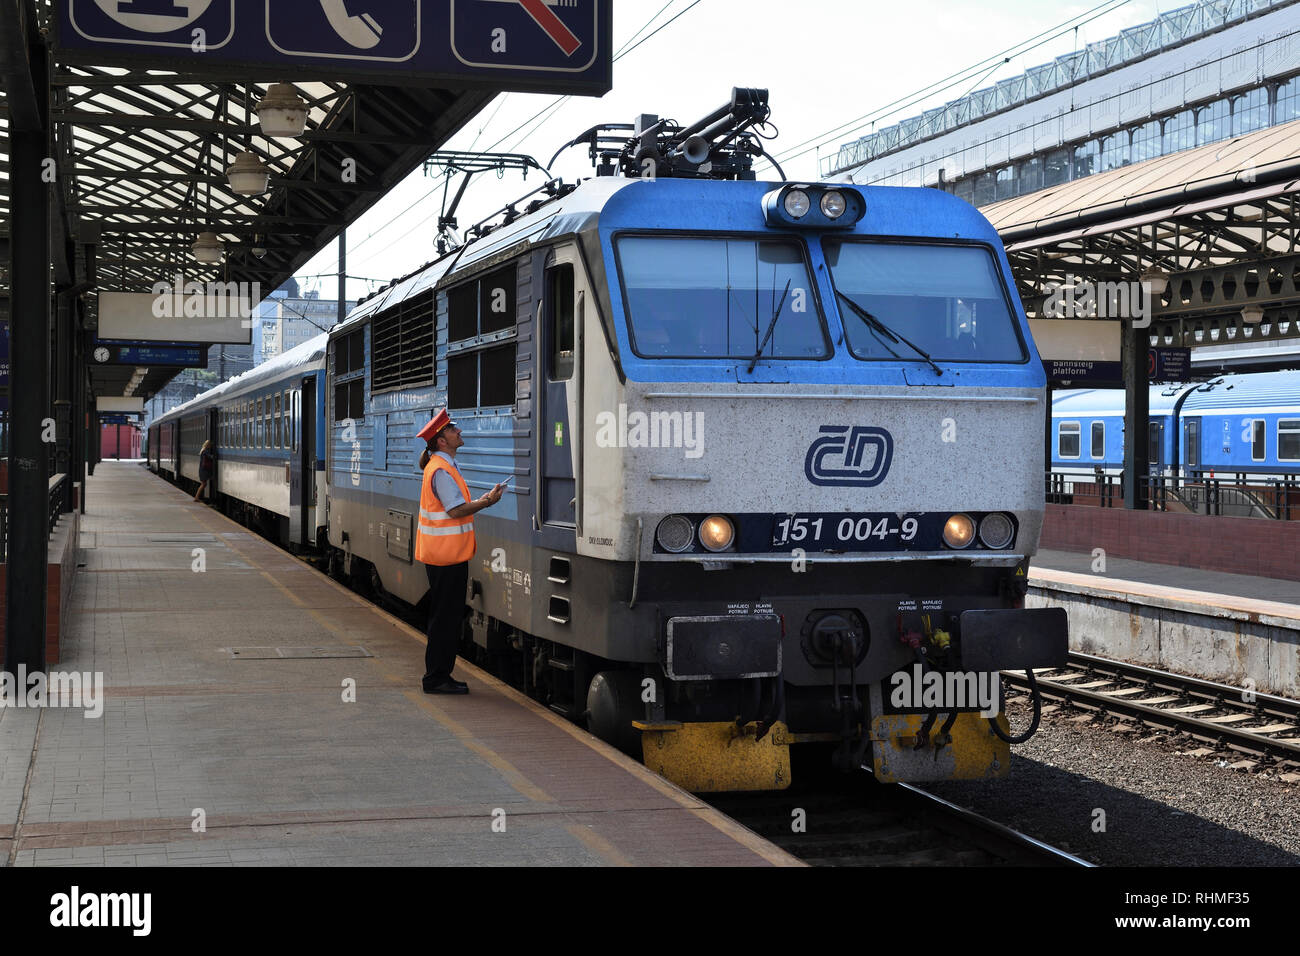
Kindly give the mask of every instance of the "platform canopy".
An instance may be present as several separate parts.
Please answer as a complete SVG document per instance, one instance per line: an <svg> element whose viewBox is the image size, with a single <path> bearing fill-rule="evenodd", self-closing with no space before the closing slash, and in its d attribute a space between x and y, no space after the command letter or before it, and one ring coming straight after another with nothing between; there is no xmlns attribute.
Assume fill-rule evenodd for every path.
<svg viewBox="0 0 1300 956"><path fill-rule="evenodd" d="M56 281L63 289L85 283L87 291L147 291L158 281L259 283L264 295L274 290L455 133L501 89L600 94L610 87L610 0L576 0L553 10L548 4L477 3L455 0L259 4L236 0L0 0L0 61L8 106L0 131L7 138L10 118L32 125L41 113L28 59L33 27L49 39L49 114L59 186L52 235ZM290 82L307 107L306 132L294 137L266 136L255 109L276 82ZM241 152L251 153L270 175L267 192L249 197L234 192L226 172ZM119 394L134 372L132 365L90 365L95 394ZM223 246L219 263L200 264L190 250L199 234L211 232ZM0 240L9 237L10 168L0 162ZM177 369L156 368L134 394L153 394ZM88 326L95 327L94 295L85 297Z"/></svg>
<svg viewBox="0 0 1300 956"><path fill-rule="evenodd" d="M1150 336L1152 346L1203 346L1300 338L1300 208L1300 125L1298 121L1100 173L982 207L1004 242L1027 310L1035 316L1053 289L1074 279L1095 282L1134 281L1153 271L1167 280L1167 290L1154 298Z"/></svg>

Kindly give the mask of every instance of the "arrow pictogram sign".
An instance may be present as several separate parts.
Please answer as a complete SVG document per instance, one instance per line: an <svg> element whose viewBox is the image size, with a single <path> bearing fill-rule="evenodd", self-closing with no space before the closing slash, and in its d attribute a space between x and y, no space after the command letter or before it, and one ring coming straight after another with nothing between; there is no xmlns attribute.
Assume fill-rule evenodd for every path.
<svg viewBox="0 0 1300 956"><path fill-rule="evenodd" d="M566 55L570 56L581 46L581 42L554 12L549 9L544 0L518 0L521 6Z"/></svg>

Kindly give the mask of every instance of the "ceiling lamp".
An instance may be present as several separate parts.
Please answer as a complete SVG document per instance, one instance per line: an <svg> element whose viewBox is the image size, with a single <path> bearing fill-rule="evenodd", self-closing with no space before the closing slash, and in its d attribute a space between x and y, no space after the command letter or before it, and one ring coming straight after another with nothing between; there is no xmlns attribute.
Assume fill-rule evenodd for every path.
<svg viewBox="0 0 1300 956"><path fill-rule="evenodd" d="M192 247L192 253L195 259L202 263L212 264L220 262L223 255L223 245L215 233L210 231L205 231L199 233Z"/></svg>
<svg viewBox="0 0 1300 956"><path fill-rule="evenodd" d="M266 96L258 103L256 110L263 135L271 137L298 137L305 131L308 108L292 84L278 83L270 87Z"/></svg>
<svg viewBox="0 0 1300 956"><path fill-rule="evenodd" d="M1167 290L1169 283L1169 274L1155 266L1141 273L1140 281L1148 286L1153 297L1161 296Z"/></svg>
<svg viewBox="0 0 1300 956"><path fill-rule="evenodd" d="M1264 310L1261 306L1255 305L1250 305L1243 307L1241 314L1243 322L1249 325L1257 325L1262 322L1264 315Z"/></svg>
<svg viewBox="0 0 1300 956"><path fill-rule="evenodd" d="M232 165L225 170L232 190L237 194L244 196L259 195L266 192L269 178L269 168L251 151L245 150L237 154Z"/></svg>

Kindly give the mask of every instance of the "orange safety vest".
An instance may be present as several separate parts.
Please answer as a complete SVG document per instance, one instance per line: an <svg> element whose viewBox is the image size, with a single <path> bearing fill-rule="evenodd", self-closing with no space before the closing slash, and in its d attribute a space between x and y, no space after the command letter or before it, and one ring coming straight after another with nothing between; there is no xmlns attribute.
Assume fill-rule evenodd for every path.
<svg viewBox="0 0 1300 956"><path fill-rule="evenodd" d="M467 485L457 469L451 466L439 454L432 454L424 470L421 493L418 534L415 544L415 559L421 563L438 566L449 566L465 562L474 556L476 546L472 516L453 518L449 516L434 491L434 475L438 469L447 469L467 503L471 500Z"/></svg>

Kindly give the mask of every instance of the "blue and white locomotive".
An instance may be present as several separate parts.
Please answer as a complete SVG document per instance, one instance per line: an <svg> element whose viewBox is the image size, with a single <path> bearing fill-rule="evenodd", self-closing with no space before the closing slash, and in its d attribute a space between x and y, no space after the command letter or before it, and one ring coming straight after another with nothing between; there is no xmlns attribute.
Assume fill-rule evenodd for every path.
<svg viewBox="0 0 1300 956"><path fill-rule="evenodd" d="M422 601L428 580L413 558L419 497L418 429L445 404L464 432L457 461L474 495L511 476L504 500L474 517L479 551L470 564L466 649L499 663L533 694L692 790L772 789L790 784L790 747L824 745L844 768L868 764L886 781L997 777L1009 769L1008 724L989 703L945 692L975 688L975 672L1048 666L1065 655L1065 613L1021 606L1044 512L1041 469L1046 380L997 233L974 208L942 191L754 181L749 166L762 147L749 128L767 118L762 91L737 91L730 105L688 129L647 118L611 153L589 140L607 173L570 188L553 181L527 207L509 206L500 225L361 303L329 336L319 404L325 463L320 545L343 572L411 605Z"/></svg>

